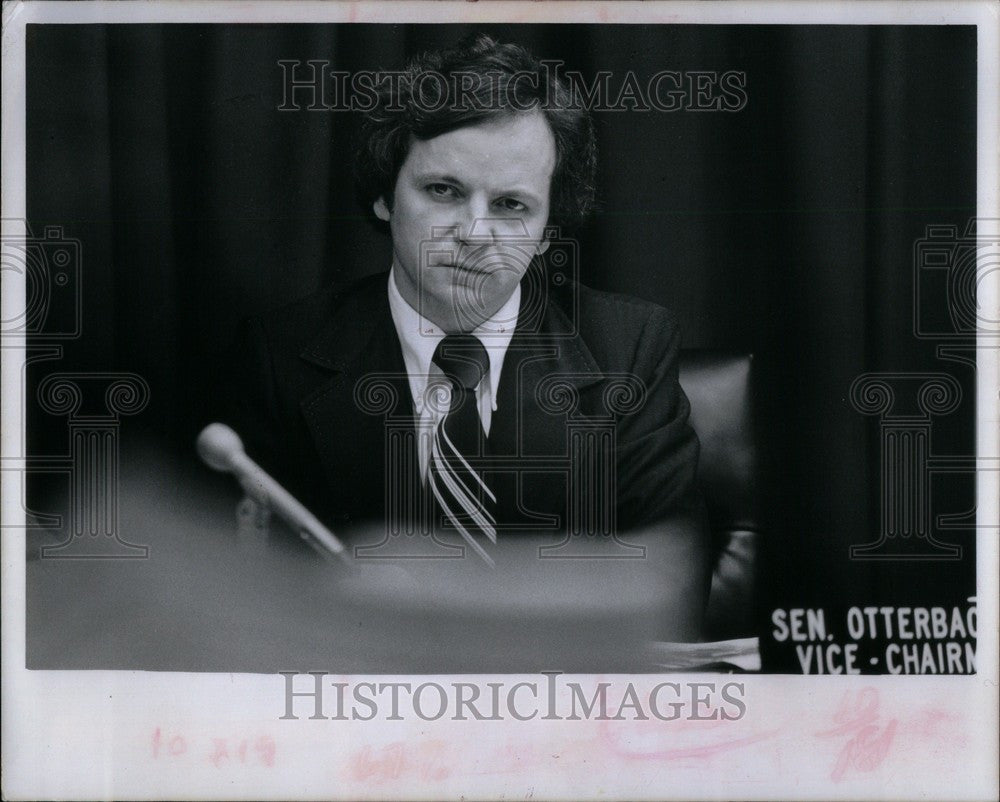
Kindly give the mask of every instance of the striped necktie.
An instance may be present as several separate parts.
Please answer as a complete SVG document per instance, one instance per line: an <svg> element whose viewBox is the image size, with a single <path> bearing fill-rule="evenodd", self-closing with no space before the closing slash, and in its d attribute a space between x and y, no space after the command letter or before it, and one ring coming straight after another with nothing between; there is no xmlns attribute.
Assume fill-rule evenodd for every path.
<svg viewBox="0 0 1000 802"><path fill-rule="evenodd" d="M438 345L432 360L443 372L451 384L451 400L448 413L440 420L434 432L429 473L429 484L435 500L447 520L488 564L493 565L493 561L485 547L485 540L496 544L496 497L483 478L482 460L486 455L486 438L479 415L476 389L488 374L489 360L483 344L472 334L447 335Z"/></svg>

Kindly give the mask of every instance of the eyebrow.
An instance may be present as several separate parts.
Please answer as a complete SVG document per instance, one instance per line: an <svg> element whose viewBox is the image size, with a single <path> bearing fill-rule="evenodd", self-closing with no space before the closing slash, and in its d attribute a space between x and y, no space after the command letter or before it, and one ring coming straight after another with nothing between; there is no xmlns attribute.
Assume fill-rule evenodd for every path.
<svg viewBox="0 0 1000 802"><path fill-rule="evenodd" d="M444 174L432 172L415 174L415 181L420 184L429 183L449 183L464 187L466 185L461 180L449 174Z"/></svg>
<svg viewBox="0 0 1000 802"><path fill-rule="evenodd" d="M540 203L540 198L531 191L521 187L514 187L501 193L502 196L512 196L519 197L535 203Z"/></svg>

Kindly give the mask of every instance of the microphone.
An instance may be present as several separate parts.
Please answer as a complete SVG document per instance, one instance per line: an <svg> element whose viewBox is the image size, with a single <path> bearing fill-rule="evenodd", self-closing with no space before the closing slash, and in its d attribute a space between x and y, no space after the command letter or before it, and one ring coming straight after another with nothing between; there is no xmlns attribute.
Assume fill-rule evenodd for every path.
<svg viewBox="0 0 1000 802"><path fill-rule="evenodd" d="M240 437L229 426L216 422L205 427L197 438L196 445L199 456L211 468L218 471L232 473L251 497L268 506L289 524L317 551L326 558L335 558L350 563L344 544L318 520L315 516L247 455Z"/></svg>

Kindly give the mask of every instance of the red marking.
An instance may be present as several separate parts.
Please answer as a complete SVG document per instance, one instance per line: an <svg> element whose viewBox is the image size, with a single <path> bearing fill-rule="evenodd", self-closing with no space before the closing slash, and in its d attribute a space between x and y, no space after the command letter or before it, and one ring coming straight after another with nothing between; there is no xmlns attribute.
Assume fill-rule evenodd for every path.
<svg viewBox="0 0 1000 802"><path fill-rule="evenodd" d="M925 709L913 725L915 735L928 740L944 737L940 730L943 723L959 724L961 717L952 713L936 709Z"/></svg>
<svg viewBox="0 0 1000 802"><path fill-rule="evenodd" d="M367 745L352 755L349 764L350 775L354 780L383 782L396 780L408 776L417 776L424 781L441 781L450 776L450 770L447 764L447 742L435 740L418 744L414 753L414 748L401 742L394 742L381 748L376 752L371 745Z"/></svg>
<svg viewBox="0 0 1000 802"><path fill-rule="evenodd" d="M845 744L832 768L830 777L835 782L840 782L850 769L860 772L872 772L884 762L893 741L898 722L892 718L880 731L878 706L879 702L877 689L868 686L856 694L846 691L833 718L835 727L815 733L820 738L854 733L853 737Z"/></svg>
<svg viewBox="0 0 1000 802"><path fill-rule="evenodd" d="M378 757L374 757L372 747L368 744L352 756L351 765L351 775L356 780L365 780L374 779L385 780L398 778L403 770L405 758L403 744L399 742L395 742L381 749Z"/></svg>
<svg viewBox="0 0 1000 802"><path fill-rule="evenodd" d="M271 767L275 764L276 746L274 739L270 736L265 735L258 738L255 745L260 761L264 766Z"/></svg>
<svg viewBox="0 0 1000 802"><path fill-rule="evenodd" d="M855 695L853 704L851 704L852 694L849 690L843 696L840 704L832 719L837 726L830 729L815 733L818 737L823 737L844 734L875 721L878 716L878 693L873 687L866 687Z"/></svg>
<svg viewBox="0 0 1000 802"><path fill-rule="evenodd" d="M850 768L863 772L871 772L883 763L894 737L897 721L893 718L880 735L878 726L871 725L861 728L855 737L844 746L831 772L831 779L835 782L839 782Z"/></svg>
<svg viewBox="0 0 1000 802"><path fill-rule="evenodd" d="M231 759L228 752L228 743L226 739L222 738L213 738L214 748L210 758L210 759L217 768L220 765L223 759L227 760Z"/></svg>
<svg viewBox="0 0 1000 802"><path fill-rule="evenodd" d="M442 741L432 741L427 743L425 751L430 752L422 761L420 773L422 778L426 781L438 781L446 779L450 774L450 769L447 762L447 745Z"/></svg>
<svg viewBox="0 0 1000 802"><path fill-rule="evenodd" d="M607 722L601 721L599 729L603 741L610 746L613 753L617 756L633 760L673 760L689 758L708 758L724 752L735 750L773 737L780 731L777 729L756 733L740 738L724 740L682 748L675 748L647 751L636 751L620 745L607 728Z"/></svg>
<svg viewBox="0 0 1000 802"><path fill-rule="evenodd" d="M223 737L211 737L212 747L207 756L208 761L218 768L224 764L249 763L270 767L275 764L277 750L275 741L269 734L254 739L252 756L248 761L248 749L251 739L241 739L234 753L230 749L231 740ZM172 757L178 757L188 752L188 743L183 735L178 734L166 739L158 726L152 734L152 755L154 759L158 758L164 745L166 754ZM204 755L199 748L191 751ZM238 761L234 761L234 754L238 757ZM236 744L235 738L231 743Z"/></svg>
<svg viewBox="0 0 1000 802"><path fill-rule="evenodd" d="M175 735L166 742L167 753L171 756L179 756L183 754L187 751L187 744L185 738L180 735ZM157 727L153 735L152 743L153 757L158 759L162 740L161 728Z"/></svg>

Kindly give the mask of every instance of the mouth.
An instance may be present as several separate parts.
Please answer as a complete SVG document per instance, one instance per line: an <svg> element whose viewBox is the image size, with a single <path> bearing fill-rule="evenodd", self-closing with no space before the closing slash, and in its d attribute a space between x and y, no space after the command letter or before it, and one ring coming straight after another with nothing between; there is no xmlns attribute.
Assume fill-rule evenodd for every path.
<svg viewBox="0 0 1000 802"><path fill-rule="evenodd" d="M464 263L453 263L449 266L454 270L471 275L485 275L487 271L476 267L475 265L466 262Z"/></svg>
<svg viewBox="0 0 1000 802"><path fill-rule="evenodd" d="M450 257L434 260L432 264L428 265L430 268L451 271L472 276L479 276L484 275L489 272L488 265L480 264L481 260L469 259L457 259Z"/></svg>
<svg viewBox="0 0 1000 802"><path fill-rule="evenodd" d="M485 276L506 271L523 273L531 259L520 253L513 254L507 251L480 247L469 251L468 253L442 252L433 253L428 261L428 267L452 270L470 276Z"/></svg>

